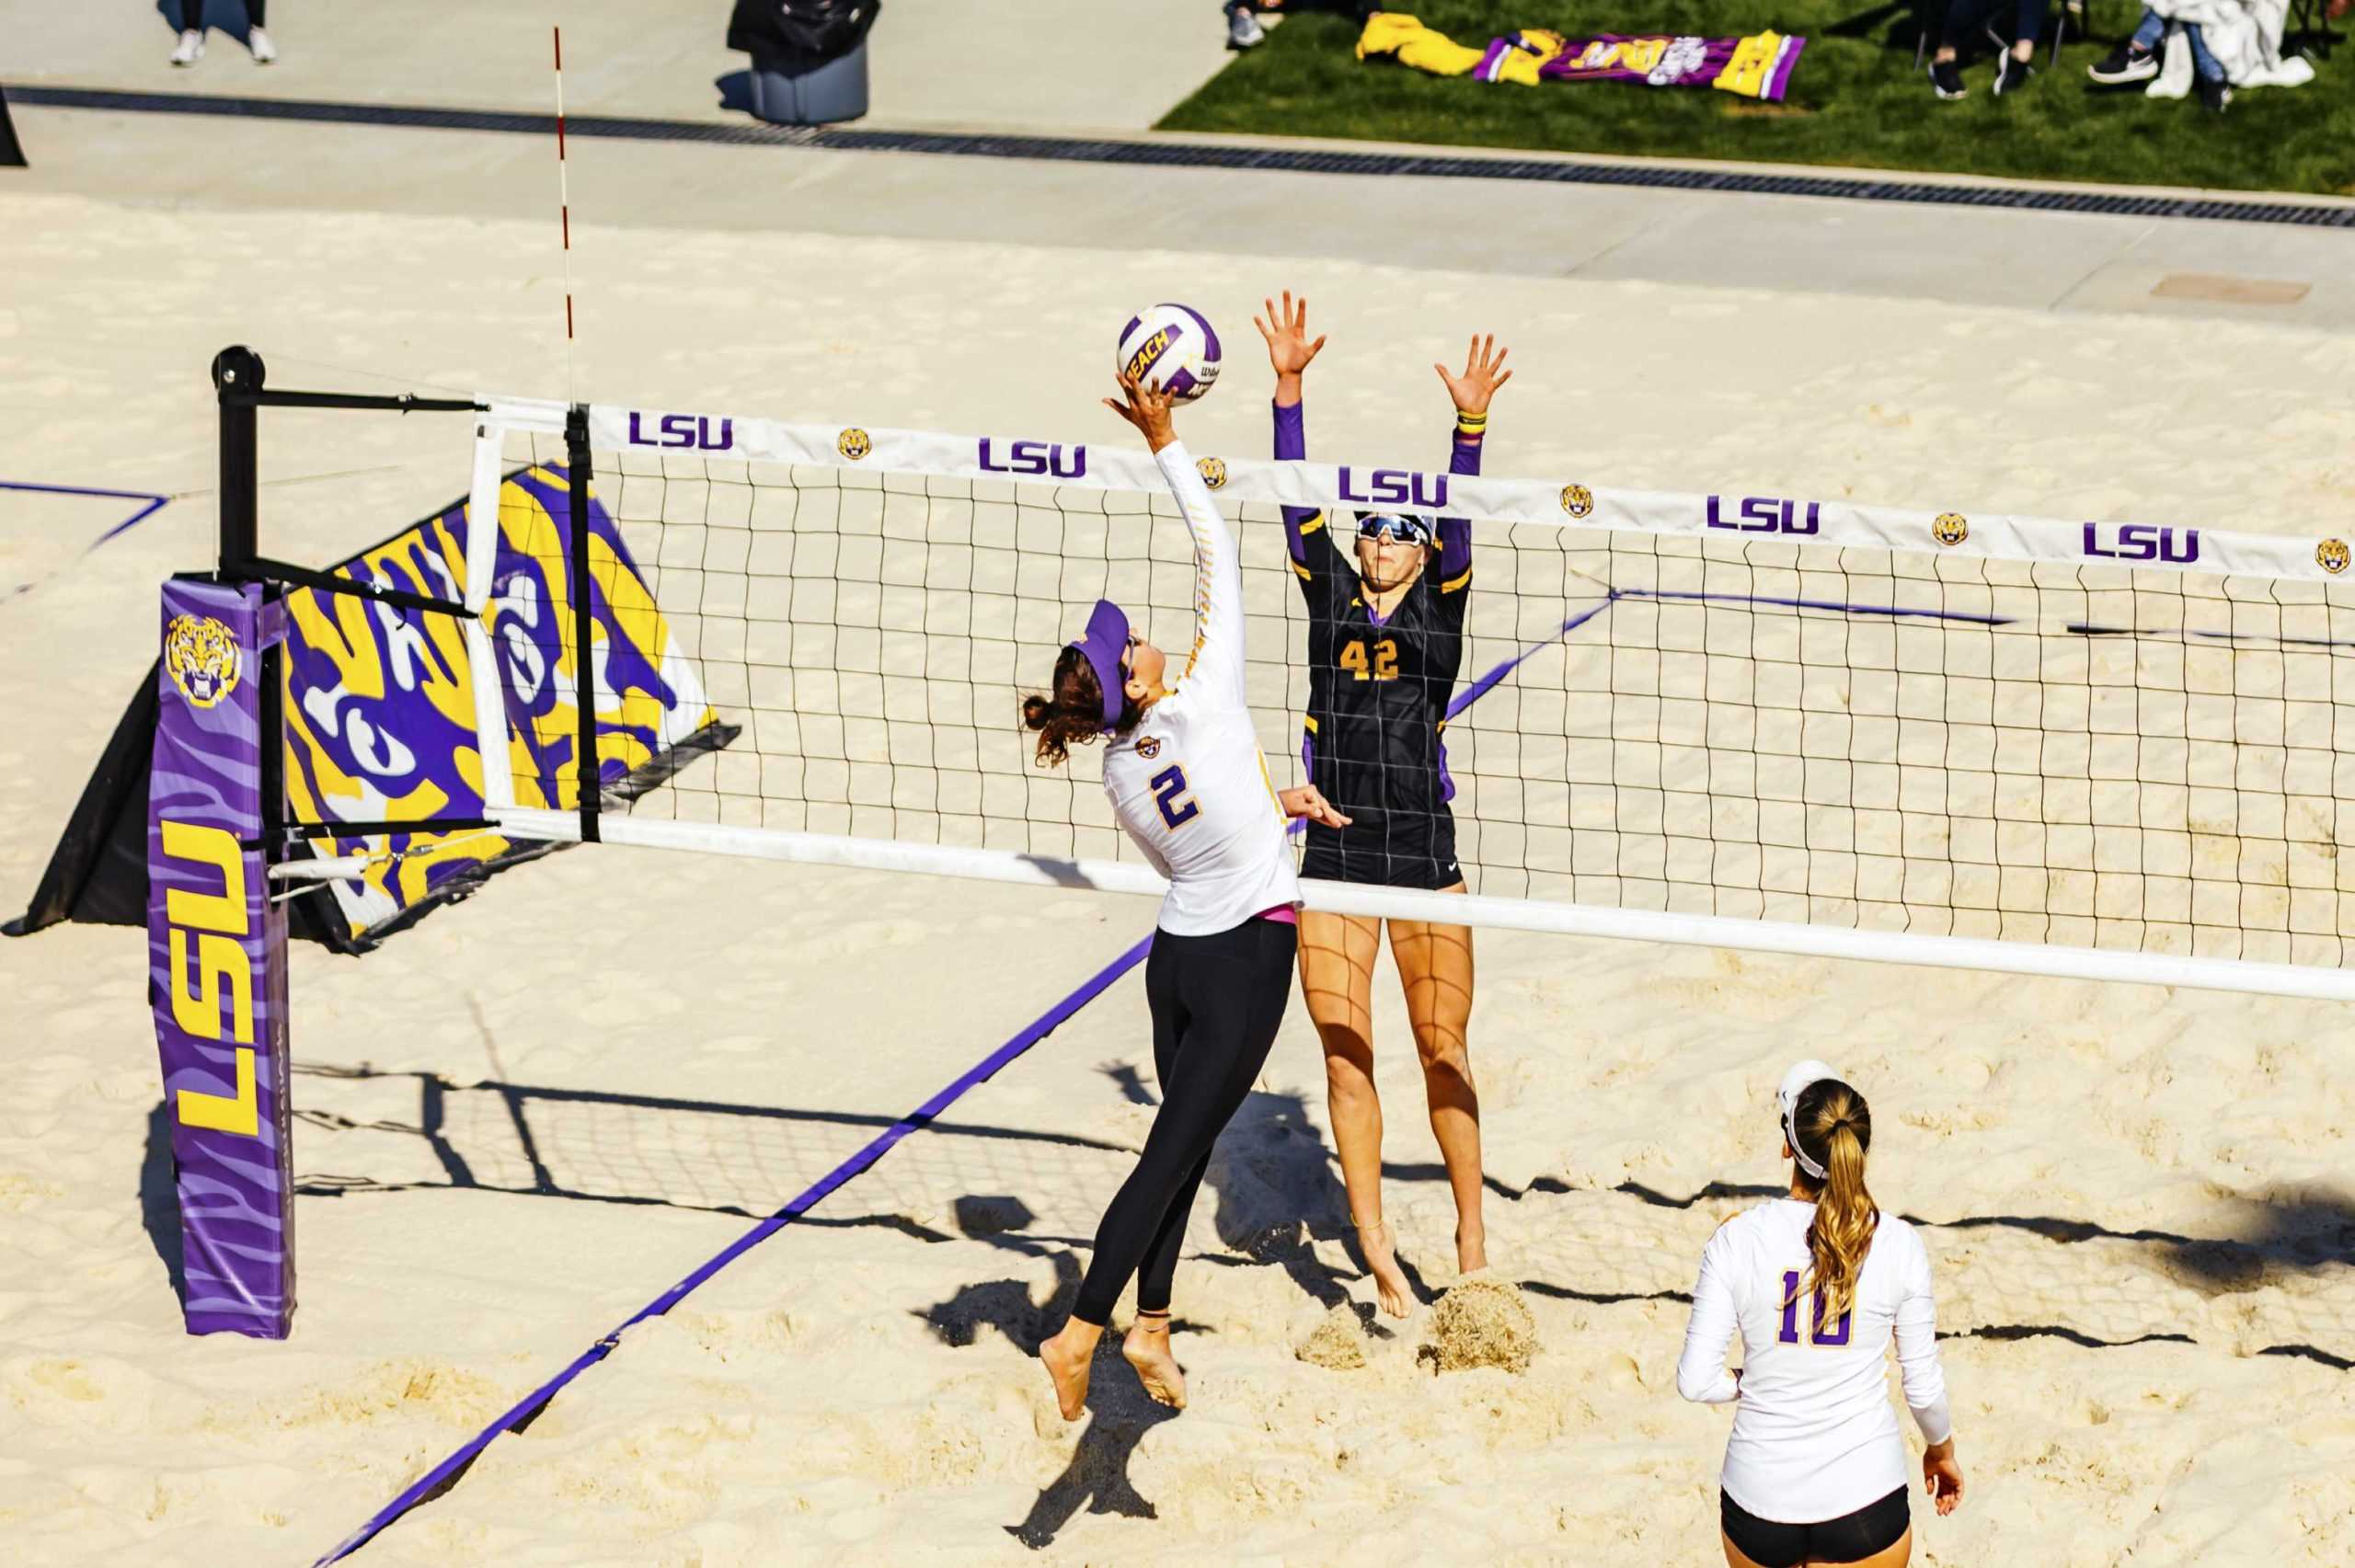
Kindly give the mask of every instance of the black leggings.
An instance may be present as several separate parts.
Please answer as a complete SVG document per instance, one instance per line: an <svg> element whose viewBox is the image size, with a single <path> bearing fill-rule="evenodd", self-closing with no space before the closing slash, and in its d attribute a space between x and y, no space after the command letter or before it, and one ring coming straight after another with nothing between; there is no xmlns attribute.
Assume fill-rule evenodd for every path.
<svg viewBox="0 0 2355 1568"><path fill-rule="evenodd" d="M1216 1138L1242 1104L1266 1060L1291 995L1298 932L1292 923L1255 918L1231 930L1204 937L1156 933L1146 969L1146 990L1153 1021L1155 1061L1163 1098L1136 1166L1105 1211L1072 1316L1100 1327L1107 1324L1118 1297L1132 1275L1139 1276L1137 1302L1140 1310L1166 1310L1190 1209Z"/></svg>
<svg viewBox="0 0 2355 1568"><path fill-rule="evenodd" d="M206 0L180 0L183 30L200 30L203 29ZM249 28L266 28L265 15L267 0L244 0L244 7Z"/></svg>
<svg viewBox="0 0 2355 1568"><path fill-rule="evenodd" d="M1982 25L1998 8L1994 0L1950 0L1940 36L1941 47L1959 50L1967 40L1982 36ZM2039 42L2049 16L2049 0L2016 0L2015 41Z"/></svg>
<svg viewBox="0 0 2355 1568"><path fill-rule="evenodd" d="M1721 1491L1721 1527L1727 1539L1759 1568L1792 1568L1807 1562L1850 1563L1868 1559L1893 1547L1910 1528L1909 1489L1902 1485L1876 1502L1840 1518L1813 1524L1789 1524L1763 1520L1747 1512Z"/></svg>

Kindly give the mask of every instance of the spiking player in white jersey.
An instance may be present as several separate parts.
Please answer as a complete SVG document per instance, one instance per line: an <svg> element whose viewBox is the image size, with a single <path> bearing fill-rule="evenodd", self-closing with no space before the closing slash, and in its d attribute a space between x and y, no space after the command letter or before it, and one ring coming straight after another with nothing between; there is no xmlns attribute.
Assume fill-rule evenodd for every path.
<svg viewBox="0 0 2355 1568"><path fill-rule="evenodd" d="M1788 1070L1776 1095L1786 1157L1794 1161L1789 1195L1729 1219L1706 1245L1677 1379L1684 1399L1737 1405L1721 1475L1720 1525L1729 1568L1795 1568L1801 1563L1904 1568L1912 1548L1905 1453L1886 1386L1886 1357L1893 1339L1906 1402L1927 1445L1922 1463L1925 1490L1940 1516L1958 1505L1963 1490L1936 1343L1928 1256L1912 1226L1877 1207L1863 1178L1872 1124L1865 1100L1824 1064L1806 1060ZM1729 1374L1726 1354L1736 1331L1744 1342L1744 1368Z"/></svg>
<svg viewBox="0 0 2355 1568"><path fill-rule="evenodd" d="M1192 651L1174 682L1165 655L1131 631L1127 615L1109 601L1097 601L1083 635L1058 656L1051 694L1028 696L1022 709L1042 765L1060 765L1073 745L1105 738L1104 786L1120 825L1169 882L1145 976L1162 1102L1136 1166L1105 1212L1070 1321L1040 1347L1064 1420L1076 1420L1084 1406L1094 1350L1130 1277L1138 1277L1137 1317L1122 1349L1153 1399L1182 1408L1185 1387L1167 1338L1172 1281L1189 1212L1216 1137L1241 1104L1265 1061L1288 1001L1296 943L1297 880L1284 824L1289 816L1343 828L1349 822L1312 787L1274 790L1246 701L1242 580L1238 546L1172 427L1170 399L1122 375L1124 403L1106 402L1145 436L1193 537L1198 617Z"/></svg>

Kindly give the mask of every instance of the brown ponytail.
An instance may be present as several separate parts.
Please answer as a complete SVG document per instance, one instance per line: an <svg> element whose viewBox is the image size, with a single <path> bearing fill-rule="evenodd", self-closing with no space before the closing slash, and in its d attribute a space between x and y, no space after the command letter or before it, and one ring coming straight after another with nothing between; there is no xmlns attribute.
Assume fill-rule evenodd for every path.
<svg viewBox="0 0 2355 1568"><path fill-rule="evenodd" d="M1067 646L1058 657L1051 683L1052 696L1032 693L1022 699L1021 720L1027 728L1039 733L1035 760L1040 767L1055 767L1067 761L1072 746L1091 743L1102 734L1102 692L1090 661L1079 648ZM1122 712L1111 733L1125 734L1142 716L1135 701L1123 694Z"/></svg>
<svg viewBox="0 0 2355 1568"><path fill-rule="evenodd" d="M1857 1279L1877 1229L1878 1208L1865 1181L1866 1155L1871 1140L1871 1113L1861 1094L1834 1079L1809 1084L1797 1098L1792 1118L1799 1150L1827 1173L1819 1185L1801 1169L1800 1181L1816 1193L1817 1211L1807 1236L1811 1260L1806 1289L1821 1301L1823 1324L1832 1324L1854 1307Z"/></svg>

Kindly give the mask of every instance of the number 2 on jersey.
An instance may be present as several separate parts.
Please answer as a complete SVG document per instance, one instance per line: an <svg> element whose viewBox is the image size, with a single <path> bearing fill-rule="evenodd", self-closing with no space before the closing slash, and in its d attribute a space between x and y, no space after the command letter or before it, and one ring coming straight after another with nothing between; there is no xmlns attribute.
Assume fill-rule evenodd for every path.
<svg viewBox="0 0 2355 1568"><path fill-rule="evenodd" d="M1817 1346L1845 1346L1849 1342L1853 1310L1842 1312L1838 1320L1836 1331L1826 1333L1823 1322L1826 1304L1822 1292L1818 1288L1811 1296L1811 1320L1809 1342ZM1801 1276L1798 1271L1785 1271L1782 1276L1783 1288L1783 1305L1777 1340L1781 1344L1795 1345L1800 1343L1798 1323L1798 1298Z"/></svg>
<svg viewBox="0 0 2355 1568"><path fill-rule="evenodd" d="M1200 814L1200 805L1189 793L1189 786L1182 766L1173 765L1150 779L1155 801L1166 824L1175 830Z"/></svg>
<svg viewBox="0 0 2355 1568"><path fill-rule="evenodd" d="M1361 638L1350 641L1340 650L1338 660L1341 667L1351 671L1357 681L1388 681L1396 679L1398 674L1398 647L1395 639L1385 637L1373 644L1370 658L1367 641Z"/></svg>

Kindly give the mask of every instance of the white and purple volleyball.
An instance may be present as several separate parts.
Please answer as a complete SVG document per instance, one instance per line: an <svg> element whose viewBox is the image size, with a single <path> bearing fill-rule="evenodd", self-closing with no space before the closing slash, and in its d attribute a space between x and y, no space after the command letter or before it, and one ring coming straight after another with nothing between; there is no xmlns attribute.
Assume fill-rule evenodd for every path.
<svg viewBox="0 0 2355 1568"><path fill-rule="evenodd" d="M1183 403L1200 398L1211 389L1219 373L1221 351L1217 335L1202 314L1180 303L1156 303L1131 319L1119 338L1116 369L1142 383L1158 382L1174 401Z"/></svg>

